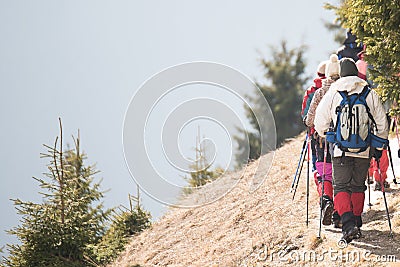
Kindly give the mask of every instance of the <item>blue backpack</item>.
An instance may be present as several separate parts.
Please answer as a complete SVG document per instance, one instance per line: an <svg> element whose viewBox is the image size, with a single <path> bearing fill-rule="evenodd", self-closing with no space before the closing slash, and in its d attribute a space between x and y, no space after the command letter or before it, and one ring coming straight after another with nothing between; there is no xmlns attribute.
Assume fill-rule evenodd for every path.
<svg viewBox="0 0 400 267"><path fill-rule="evenodd" d="M373 130L377 128L376 123L367 104L366 99L371 89L366 85L360 94L354 94L348 95L348 92L338 91L343 98L339 106L336 107L337 120L334 128L327 132L326 136L326 140L330 143L334 144L344 152L350 152L357 153L365 151L370 146L377 148L386 148L388 144L388 140L379 137L373 134Z"/></svg>

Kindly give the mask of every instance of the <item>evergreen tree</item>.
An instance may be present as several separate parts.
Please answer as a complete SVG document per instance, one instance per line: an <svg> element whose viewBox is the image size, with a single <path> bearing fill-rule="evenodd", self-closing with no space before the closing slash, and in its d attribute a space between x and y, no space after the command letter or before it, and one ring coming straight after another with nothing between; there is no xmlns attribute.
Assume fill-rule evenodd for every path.
<svg viewBox="0 0 400 267"><path fill-rule="evenodd" d="M382 0L378 1L370 0L344 0L336 7L332 5L327 5L327 9L334 9L342 27L351 29L353 34L357 36L359 42L363 42L366 46L366 52L365 59L374 69L369 72L372 79L378 86L377 90L384 100L390 99L396 104L398 113L400 97L400 33L399 29L400 25L400 2L392 0Z"/></svg>
<svg viewBox="0 0 400 267"><path fill-rule="evenodd" d="M188 181L189 186L184 188L184 193L187 194L191 193L193 188L201 187L208 183L213 181L218 178L223 174L224 170L220 168L216 168L215 170L211 170L211 164L208 163L206 156L206 152L205 147L201 145L200 140L200 128L198 134L196 138L196 148L195 146L196 157L194 163L188 167L192 170L190 173L190 177Z"/></svg>
<svg viewBox="0 0 400 267"><path fill-rule="evenodd" d="M339 46L343 45L344 41L345 41L346 31L341 25L340 21L337 19L336 19L332 22L330 22L324 21L324 25L326 29L332 33L333 33L333 39ZM324 8L329 9L331 8L331 5L327 3L325 3ZM344 0L340 0L341 4L343 1ZM337 51L335 51L331 53L335 53Z"/></svg>
<svg viewBox="0 0 400 267"><path fill-rule="evenodd" d="M335 42L336 43L340 46L344 44L345 38L346 30L342 28L342 26L336 20L334 23L328 22L324 22L324 25L327 30L333 33L334 37L333 38ZM336 51L331 52L334 53L336 53Z"/></svg>
<svg viewBox="0 0 400 267"><path fill-rule="evenodd" d="M281 145L286 138L294 136L300 133L304 128L301 119L300 114L303 89L308 78L304 75L305 69L305 62L303 55L306 48L302 46L298 48L288 49L286 41L282 41L279 48L271 47L272 59L261 59L265 79L268 81L264 84L256 83L263 95L268 102L273 113L275 121L277 134L277 144ZM261 139L260 132L267 133L272 132L270 128L271 124L264 122L258 123L254 115L253 111L246 107L247 113L250 123L255 130L251 132L246 132L240 129L240 134L246 137L235 136L235 140L238 142L239 152L236 156L236 159L239 164L247 161L247 159L255 159L259 157L261 152ZM248 96L249 100L259 109L263 108L263 101L254 97ZM267 139L273 134L268 134L263 137L263 144L268 144Z"/></svg>
<svg viewBox="0 0 400 267"><path fill-rule="evenodd" d="M63 152L62 128L60 119L60 138L57 137L53 147L45 146L48 152L41 156L49 159L48 172L43 179L36 178L42 191L43 203L35 203L18 199L14 200L14 204L21 217L21 224L8 232L17 236L21 243L17 245L9 245L10 255L3 261L6 266L87 266L94 265L95 256L91 250L90 245L98 243L105 230L105 222L111 210L104 211L101 201L104 192L99 191L100 183L94 182L94 176L97 172L94 166L85 166L84 162L86 155L80 151L80 138L74 139L75 147Z"/></svg>
<svg viewBox="0 0 400 267"><path fill-rule="evenodd" d="M120 252L124 250L125 246L128 242L130 237L142 231L151 225L150 221L151 217L150 213L144 210L139 203L139 194L135 198L129 195L130 209L123 208L120 212L115 212L112 221L111 225L99 243L93 247L94 253L96 256L96 261L100 264L104 265L109 263L116 259ZM138 203L134 209L132 205L132 198Z"/></svg>

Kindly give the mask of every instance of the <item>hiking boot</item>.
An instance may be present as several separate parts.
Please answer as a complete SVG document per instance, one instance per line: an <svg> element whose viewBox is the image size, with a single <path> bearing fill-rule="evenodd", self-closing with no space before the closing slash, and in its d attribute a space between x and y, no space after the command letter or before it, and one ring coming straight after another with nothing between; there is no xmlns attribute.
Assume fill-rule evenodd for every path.
<svg viewBox="0 0 400 267"><path fill-rule="evenodd" d="M381 191L382 187L381 189L381 185L378 181L377 183L376 181L374 189L376 191Z"/></svg>
<svg viewBox="0 0 400 267"><path fill-rule="evenodd" d="M360 216L354 216L355 221L355 225L359 228L363 227L362 226L362 217Z"/></svg>
<svg viewBox="0 0 400 267"><path fill-rule="evenodd" d="M356 226L353 227L346 231L343 231L343 234L342 239L346 241L348 243L350 243L352 240L357 239L361 237L361 233L360 229Z"/></svg>
<svg viewBox="0 0 400 267"><path fill-rule="evenodd" d="M390 188L390 185L385 179L384 184L384 188L387 188L385 189Z"/></svg>
<svg viewBox="0 0 400 267"><path fill-rule="evenodd" d="M337 211L334 211L334 212L332 216L332 220L334 225L334 228L342 228L342 225L341 218Z"/></svg>
<svg viewBox="0 0 400 267"><path fill-rule="evenodd" d="M380 182L376 181L374 190L376 191L380 191L382 190ZM383 184L383 185L385 189L390 188L390 184L385 180Z"/></svg>
<svg viewBox="0 0 400 267"><path fill-rule="evenodd" d="M322 224L327 226L332 224L332 215L334 211L334 205L332 201L329 197L325 196L323 196L322 219Z"/></svg>
<svg viewBox="0 0 400 267"><path fill-rule="evenodd" d="M341 240L345 240L347 242L345 243L349 243L354 239L356 239L359 235L359 229L356 224L356 219L352 211L348 212L346 212L342 214L342 231L343 235Z"/></svg>
<svg viewBox="0 0 400 267"><path fill-rule="evenodd" d="M362 233L360 228L358 226L357 229L358 230L356 236L355 234L354 239L358 239L362 238Z"/></svg>
<svg viewBox="0 0 400 267"><path fill-rule="evenodd" d="M358 229L358 233L357 234L354 238L354 239L358 239L362 237L361 229L362 225L362 220L361 216L354 216L355 220L355 224Z"/></svg>

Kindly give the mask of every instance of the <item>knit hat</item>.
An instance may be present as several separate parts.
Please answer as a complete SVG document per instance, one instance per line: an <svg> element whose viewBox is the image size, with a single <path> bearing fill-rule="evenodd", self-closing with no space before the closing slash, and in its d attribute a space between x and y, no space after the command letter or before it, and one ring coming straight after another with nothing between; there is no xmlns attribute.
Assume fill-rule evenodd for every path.
<svg viewBox="0 0 400 267"><path fill-rule="evenodd" d="M325 76L327 77L331 77L337 75L339 75L340 71L339 71L340 69L338 57L336 54L332 54L330 57L330 59L326 65L325 72Z"/></svg>
<svg viewBox="0 0 400 267"><path fill-rule="evenodd" d="M326 65L328 61L323 61L318 65L317 70L317 75L321 77L324 77L325 75L325 71Z"/></svg>
<svg viewBox="0 0 400 267"><path fill-rule="evenodd" d="M353 76L358 76L358 70L356 65L353 59L349 58L342 58L340 61L340 77Z"/></svg>

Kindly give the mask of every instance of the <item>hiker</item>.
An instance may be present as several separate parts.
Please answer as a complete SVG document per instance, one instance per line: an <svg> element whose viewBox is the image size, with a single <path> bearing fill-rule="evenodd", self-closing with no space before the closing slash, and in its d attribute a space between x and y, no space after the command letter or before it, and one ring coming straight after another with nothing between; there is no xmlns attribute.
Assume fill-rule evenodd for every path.
<svg viewBox="0 0 400 267"><path fill-rule="evenodd" d="M325 78L325 73L326 65L327 61L323 61L318 65L317 70L317 78L314 79L314 85L310 86L306 91L303 98L301 115L304 123L304 121L307 115L310 105L311 102L315 93L318 89L322 87L322 82ZM309 136L310 135L311 140L311 144L312 166L312 170L315 174L316 169L316 165L317 157L315 148L316 144L316 140L313 136L314 132L315 131L313 127L310 127L308 131Z"/></svg>
<svg viewBox="0 0 400 267"><path fill-rule="evenodd" d="M379 164L378 164L376 159L374 158L371 159L369 171L368 170L369 177L368 181L371 185L375 180L375 185L374 190L377 191L381 191L382 189L381 184L383 183L384 188L390 188L390 184L385 180L388 178L387 173L389 165L389 158L388 151L387 149L383 149L381 159L380 157ZM390 117L388 113L386 113L388 125L390 125L391 118ZM373 176L373 181L372 179Z"/></svg>
<svg viewBox="0 0 400 267"><path fill-rule="evenodd" d="M363 46L362 44L358 45L356 41L356 36L352 34L351 30L346 31L346 38L343 44L337 51L338 58L341 59L346 57L348 58L352 58L356 63L358 60L358 53L362 51L363 50Z"/></svg>
<svg viewBox="0 0 400 267"><path fill-rule="evenodd" d="M357 54L358 60L356 63L356 64L358 71L358 77L359 77L364 80L367 81L367 76L368 64L365 60L364 58L365 56L365 44L363 47L363 50Z"/></svg>
<svg viewBox="0 0 400 267"><path fill-rule="evenodd" d="M388 125L384 108L379 97L374 90L370 90L366 81L358 77L358 70L354 61L349 58L344 58L340 60L340 77L336 82L331 85L330 89L323 98L317 108L314 123L315 129L320 136L325 136L332 123L335 128L333 133L336 138L340 138L342 134L346 136L346 129L348 137L353 135L352 121L357 128L358 135L355 139L358 141L366 139L359 139L361 134L367 134L367 136L371 136L368 125L374 122L374 136L378 139L387 141L388 133ZM334 192L334 205L340 216L342 221L342 231L343 235L342 239L349 242L361 236L361 230L362 222L361 215L363 211L366 187L365 183L370 161L370 154L377 159L381 157L383 145L380 147L374 143L375 148L366 146L362 152L345 152L345 148L340 149L337 143L331 146L333 172ZM341 103L352 96L357 94L362 95L366 102L368 109L365 105L357 107L357 116L352 116L353 119L345 121L346 117L342 118L346 123L339 121L342 112L347 112L351 115L352 109L346 111L345 107L341 107ZM338 136L336 130L341 130ZM350 151L358 151L355 149L350 149ZM327 134L327 138L332 136ZM357 122L354 117L358 118ZM350 129L346 127L350 125ZM331 130L328 134L332 134Z"/></svg>
<svg viewBox="0 0 400 267"><path fill-rule="evenodd" d="M317 159L316 166L317 172L314 172L314 179L320 199L322 194L322 175L324 175L324 190L322 198L322 206L320 202L322 210L322 225L331 225L333 220L336 228L340 228L340 217L337 212L334 212L332 176L332 169L331 156L328 150L326 158L324 158L325 144L324 138L315 133L314 137L316 141L315 148L317 155ZM322 80L322 87L316 91L312 100L304 121L307 126L314 129L315 110L323 97L335 81L339 79L339 63L337 55L332 54L329 61L326 63L325 72L326 79Z"/></svg>
<svg viewBox="0 0 400 267"><path fill-rule="evenodd" d="M380 164L379 164L381 175L379 174L378 169L378 165L374 157L371 160L370 165L368 173L368 177L373 177L375 181L375 185L374 189L377 191L381 191L381 182L382 180L385 188L389 188L390 186L386 180L387 176L387 172L389 164L388 153L386 149L382 150L382 155L380 159ZM359 60L356 63L358 71L358 77L366 81L370 84L372 83L367 80L368 64L365 60L365 54L366 46L364 45L362 51L358 55ZM372 179L369 178L368 181L369 184L373 184ZM390 120L388 116L388 124Z"/></svg>
<svg viewBox="0 0 400 267"><path fill-rule="evenodd" d="M373 66L370 65L365 61L366 45L363 45L363 47L361 51L357 54L358 60L357 62L356 60L356 64L358 71L358 77L359 77L367 82L371 87L372 88L376 88L376 86L373 82L372 80L368 79L369 77L369 70L373 69Z"/></svg>
<svg viewBox="0 0 400 267"><path fill-rule="evenodd" d="M369 177L373 177L375 181L375 185L374 190L377 191L381 191L381 183L382 181L385 188L390 188L390 184L386 181L387 177L387 172L389 164L388 153L386 149L382 150L382 155L379 162L380 171L379 175L378 165L375 159L373 158L371 159L369 171ZM372 179L371 182L369 183L372 183Z"/></svg>

